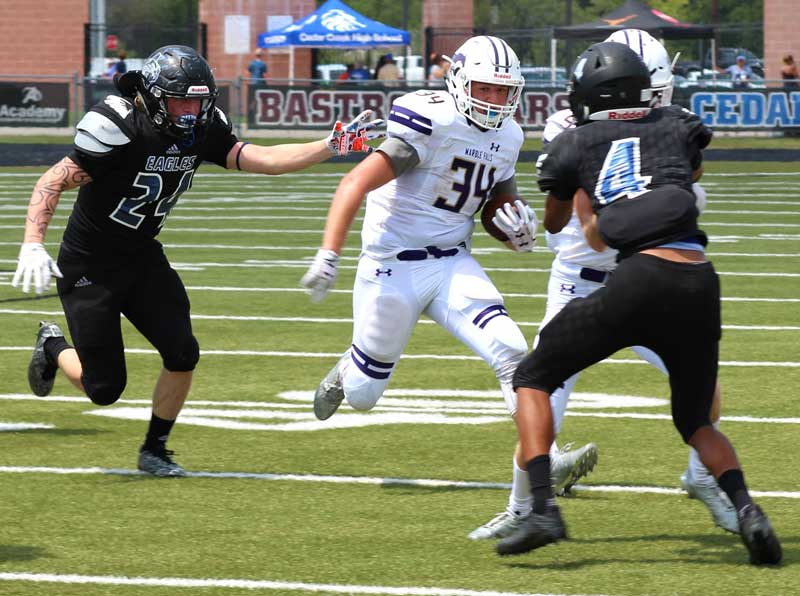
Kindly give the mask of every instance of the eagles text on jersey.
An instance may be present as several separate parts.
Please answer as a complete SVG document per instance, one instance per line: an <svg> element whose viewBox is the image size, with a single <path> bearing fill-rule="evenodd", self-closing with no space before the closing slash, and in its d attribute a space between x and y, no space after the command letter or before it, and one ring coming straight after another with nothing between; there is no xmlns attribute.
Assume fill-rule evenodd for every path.
<svg viewBox="0 0 800 596"><path fill-rule="evenodd" d="M194 173L203 161L210 161L225 168L227 155L237 140L224 113L217 109L204 134L188 147L180 139L160 133L140 111L126 98L110 95L89 111L78 124L73 149L69 157L89 174L92 181L81 188L62 240L66 249L78 255L109 256L124 254L133 255L157 235L180 196L191 187Z"/></svg>

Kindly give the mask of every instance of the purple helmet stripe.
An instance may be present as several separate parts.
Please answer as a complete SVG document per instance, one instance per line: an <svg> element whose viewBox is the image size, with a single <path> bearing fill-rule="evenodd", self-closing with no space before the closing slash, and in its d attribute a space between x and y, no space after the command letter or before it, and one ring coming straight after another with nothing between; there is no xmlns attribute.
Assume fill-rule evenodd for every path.
<svg viewBox="0 0 800 596"><path fill-rule="evenodd" d="M503 40L499 38L498 38L502 45L504 52L505 56L506 68L505 66L506 72L509 72L509 69L511 65L511 62L509 54L509 47L507 43Z"/></svg>
<svg viewBox="0 0 800 596"><path fill-rule="evenodd" d="M490 36L485 36L486 38L490 43L494 51L495 61L494 59L495 69L496 73L499 69L499 54L498 49L493 40Z"/></svg>

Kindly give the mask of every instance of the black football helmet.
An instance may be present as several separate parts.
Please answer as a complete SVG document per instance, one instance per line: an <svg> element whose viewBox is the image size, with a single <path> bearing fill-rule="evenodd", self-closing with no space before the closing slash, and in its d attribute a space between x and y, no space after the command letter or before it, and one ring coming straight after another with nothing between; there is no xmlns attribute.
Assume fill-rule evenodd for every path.
<svg viewBox="0 0 800 596"><path fill-rule="evenodd" d="M579 56L573 68L570 80L568 84L569 104L578 125L593 119L626 119L640 117L647 113L652 95L650 73L638 55L626 45L614 42L603 42L592 45Z"/></svg>
<svg viewBox="0 0 800 596"><path fill-rule="evenodd" d="M218 89L211 68L206 60L192 47L175 45L159 48L146 59L136 82L136 89L147 115L158 129L172 136L182 138L192 138L197 128L202 129L212 116ZM167 98L201 99L201 108L198 116L186 115L175 118L170 117L166 102ZM125 74L117 85L122 91L125 85Z"/></svg>

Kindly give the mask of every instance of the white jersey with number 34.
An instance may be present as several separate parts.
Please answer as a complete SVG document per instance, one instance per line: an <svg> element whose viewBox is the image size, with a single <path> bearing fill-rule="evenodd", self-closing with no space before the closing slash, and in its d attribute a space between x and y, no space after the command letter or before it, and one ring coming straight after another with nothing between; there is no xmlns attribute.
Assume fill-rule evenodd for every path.
<svg viewBox="0 0 800 596"><path fill-rule="evenodd" d="M362 251L374 259L391 258L402 250L434 246L443 249L455 247L463 242L469 245L474 226L474 216L484 204L493 186L513 177L524 134L518 124L509 117L498 130L483 130L471 123L457 110L452 96L448 92L423 90L404 95L393 103L388 119L387 130L389 137L398 137L413 147L420 160L416 166L385 185L368 194L365 218L362 230Z"/></svg>

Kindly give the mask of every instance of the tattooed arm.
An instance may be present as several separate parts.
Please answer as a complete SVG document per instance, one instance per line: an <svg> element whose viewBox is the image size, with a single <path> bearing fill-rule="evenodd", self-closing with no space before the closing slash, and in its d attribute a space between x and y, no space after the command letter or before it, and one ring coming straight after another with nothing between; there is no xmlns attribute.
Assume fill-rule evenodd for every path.
<svg viewBox="0 0 800 596"><path fill-rule="evenodd" d="M36 183L29 203L23 242L30 242L43 243L47 229L63 191L73 189L91 182L91 178L84 170L68 157L65 157L45 172Z"/></svg>
<svg viewBox="0 0 800 596"><path fill-rule="evenodd" d="M42 175L35 185L29 204L23 241L20 251L17 268L12 281L12 287L22 286L22 290L27 293L32 285L38 295L49 289L52 276L63 277L57 265L47 253L43 245L47 229L63 191L82 186L91 181L90 176L69 157L65 157Z"/></svg>

